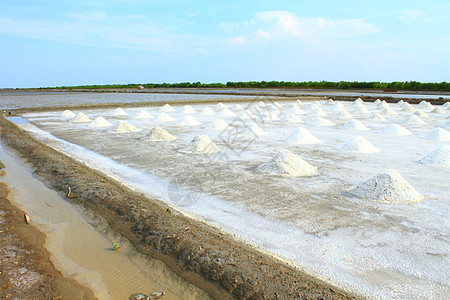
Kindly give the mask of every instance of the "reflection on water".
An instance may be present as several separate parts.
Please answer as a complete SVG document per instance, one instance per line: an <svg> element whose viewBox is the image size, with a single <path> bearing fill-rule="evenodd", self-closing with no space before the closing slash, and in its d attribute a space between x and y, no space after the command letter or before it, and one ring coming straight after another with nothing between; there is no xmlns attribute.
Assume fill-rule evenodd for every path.
<svg viewBox="0 0 450 300"><path fill-rule="evenodd" d="M20 125L20 124L24 124L28 123L28 120L24 118L17 116L13 116L11 117L7 117L5 118L13 123Z"/></svg>

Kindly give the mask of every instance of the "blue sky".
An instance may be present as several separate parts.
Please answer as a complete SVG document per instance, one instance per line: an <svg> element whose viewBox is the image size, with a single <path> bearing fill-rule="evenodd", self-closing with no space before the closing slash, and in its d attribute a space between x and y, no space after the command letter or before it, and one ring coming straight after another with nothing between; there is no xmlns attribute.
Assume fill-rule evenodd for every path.
<svg viewBox="0 0 450 300"><path fill-rule="evenodd" d="M276 80L293 81L407 81L414 80L428 82L450 81L450 0L415 1L391 0L368 1L364 0L340 1L269 1L186 1L118 0L102 1L0 0L0 87L33 87L92 84L171 82L211 82Z"/></svg>

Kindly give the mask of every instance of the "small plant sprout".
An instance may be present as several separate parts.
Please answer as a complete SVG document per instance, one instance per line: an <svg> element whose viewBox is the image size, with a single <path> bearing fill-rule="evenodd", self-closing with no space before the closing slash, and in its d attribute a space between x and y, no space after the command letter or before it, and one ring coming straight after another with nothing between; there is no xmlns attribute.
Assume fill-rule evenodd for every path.
<svg viewBox="0 0 450 300"><path fill-rule="evenodd" d="M112 251L117 251L120 247L118 243L116 243L118 242L114 243L112 249L114 250Z"/></svg>

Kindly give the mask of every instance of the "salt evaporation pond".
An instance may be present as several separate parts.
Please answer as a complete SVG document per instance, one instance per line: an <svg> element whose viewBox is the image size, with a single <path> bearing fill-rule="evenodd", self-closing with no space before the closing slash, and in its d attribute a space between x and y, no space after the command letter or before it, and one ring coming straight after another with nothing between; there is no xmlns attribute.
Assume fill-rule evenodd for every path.
<svg viewBox="0 0 450 300"><path fill-rule="evenodd" d="M273 103L255 102L240 103L241 108L230 104L205 105L191 104L192 109L172 104L173 110L160 107L124 108L125 115L116 115L114 108L73 111L83 113L91 120L102 117L113 125L106 127L95 127L61 117L61 112L30 113L23 115L30 122L21 126L49 145L96 168L134 188L165 201L186 214L221 228L259 249L270 253L309 273L363 296L396 299L442 299L450 297L449 250L449 236L450 170L446 151L435 152L449 140L426 137L437 128L448 128L450 110L444 105L444 113L431 113L430 108L411 105L415 110L427 113L420 117L425 122L403 122L414 113L404 107L405 103L389 104L390 112L374 103L326 101L315 103L296 101ZM290 169L289 154L274 160L283 148L305 161L293 166L298 170L305 162L318 169L309 173L286 172L285 163ZM208 137L221 151L185 151L198 136ZM157 126L176 138L151 140L148 133ZM118 132L114 129L125 121L139 130L130 132ZM305 140L306 132L320 143L296 142L296 134ZM219 117L228 125L219 131L211 125ZM258 167L272 161L270 168L281 172L258 172ZM400 125L412 134L399 136ZM326 115L324 120L317 116L318 106ZM185 125L189 115L199 122ZM296 115L302 123L288 122ZM377 189L376 180L383 187L382 194ZM142 108L150 116L142 118ZM376 151L366 151L368 146L373 146ZM358 185L363 192L354 193ZM341 114L344 109L352 116Z"/></svg>

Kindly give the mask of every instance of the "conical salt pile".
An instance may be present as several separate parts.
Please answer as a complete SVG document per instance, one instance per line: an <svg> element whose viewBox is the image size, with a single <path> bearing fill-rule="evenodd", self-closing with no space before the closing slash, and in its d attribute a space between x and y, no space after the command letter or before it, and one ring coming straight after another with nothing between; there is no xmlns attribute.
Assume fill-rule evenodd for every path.
<svg viewBox="0 0 450 300"><path fill-rule="evenodd" d="M216 119L210 123L209 128L215 130L224 130L230 128L230 125L228 123L221 119Z"/></svg>
<svg viewBox="0 0 450 300"><path fill-rule="evenodd" d="M97 117L92 124L88 125L91 127L108 127L113 125L108 121L102 117Z"/></svg>
<svg viewBox="0 0 450 300"><path fill-rule="evenodd" d="M220 112L220 116L225 117L233 117L237 115L234 112L227 108L225 108Z"/></svg>
<svg viewBox="0 0 450 300"><path fill-rule="evenodd" d="M425 124L427 123L422 120L422 119L415 115L411 115L405 119L402 123L403 124L410 124L414 125Z"/></svg>
<svg viewBox="0 0 450 300"><path fill-rule="evenodd" d="M303 120L299 117L296 115L292 113L289 113L284 119L283 117L283 121L289 123L303 123Z"/></svg>
<svg viewBox="0 0 450 300"><path fill-rule="evenodd" d="M190 115L186 115L180 123L180 125L189 126L197 125L201 124L196 118Z"/></svg>
<svg viewBox="0 0 450 300"><path fill-rule="evenodd" d="M89 122L93 121L84 114L85 113L80 112L74 117L75 118L71 120L71 122L76 123L83 123Z"/></svg>
<svg viewBox="0 0 450 300"><path fill-rule="evenodd" d="M332 107L330 111L338 112L344 110L345 110L345 106L340 102L336 102L334 106Z"/></svg>
<svg viewBox="0 0 450 300"><path fill-rule="evenodd" d="M440 107L437 107L430 112L432 113L440 114L444 114L446 113L444 109Z"/></svg>
<svg viewBox="0 0 450 300"><path fill-rule="evenodd" d="M336 124L328 120L321 117L316 117L310 122L308 124L316 126L333 126Z"/></svg>
<svg viewBox="0 0 450 300"><path fill-rule="evenodd" d="M145 118L150 118L151 116L148 112L144 110L140 110L136 118L147 119Z"/></svg>
<svg viewBox="0 0 450 300"><path fill-rule="evenodd" d="M299 105L301 107L303 104L304 103L300 100L298 98L295 102L295 104Z"/></svg>
<svg viewBox="0 0 450 300"><path fill-rule="evenodd" d="M326 101L326 104L331 105L332 105L336 102L334 100L330 98L330 99Z"/></svg>
<svg viewBox="0 0 450 300"><path fill-rule="evenodd" d="M446 109L450 109L450 102L448 101L441 106Z"/></svg>
<svg viewBox="0 0 450 300"><path fill-rule="evenodd" d="M147 140L152 141L171 141L176 139L177 138L165 130L158 126L157 126L153 128L146 137Z"/></svg>
<svg viewBox="0 0 450 300"><path fill-rule="evenodd" d="M354 108L353 112L356 113L368 113L370 112L364 105L360 103L356 103L354 106Z"/></svg>
<svg viewBox="0 0 450 300"><path fill-rule="evenodd" d="M405 102L403 105L402 110L404 112L413 112L417 111L413 106L408 103Z"/></svg>
<svg viewBox="0 0 450 300"><path fill-rule="evenodd" d="M345 142L345 143L338 147L339 150L344 151L362 153L374 153L379 151L379 149L377 148L371 143L368 140L361 136L357 136L353 138Z"/></svg>
<svg viewBox="0 0 450 300"><path fill-rule="evenodd" d="M185 148L179 150L182 152L198 154L205 153L215 153L221 151L221 149L213 142L212 142L210 138L205 135L201 135L194 137L191 141Z"/></svg>
<svg viewBox="0 0 450 300"><path fill-rule="evenodd" d="M174 111L173 107L168 104L166 104L162 107L161 107L160 111L163 112L169 112Z"/></svg>
<svg viewBox="0 0 450 300"><path fill-rule="evenodd" d="M342 110L342 111L337 112L334 116L338 118L350 119L354 117L346 110Z"/></svg>
<svg viewBox="0 0 450 300"><path fill-rule="evenodd" d="M116 108L113 114L115 116L124 116L128 114L121 108L117 108L117 110Z"/></svg>
<svg viewBox="0 0 450 300"><path fill-rule="evenodd" d="M65 110L61 115L62 118L73 118L77 115L76 114L69 110Z"/></svg>
<svg viewBox="0 0 450 300"><path fill-rule="evenodd" d="M352 130L358 130L360 131L371 130L368 128L363 124L359 121L354 119L351 119L351 120L347 122L343 125L342 124L341 129Z"/></svg>
<svg viewBox="0 0 450 300"><path fill-rule="evenodd" d="M200 115L214 115L216 114L212 108L208 106L204 108L200 113Z"/></svg>
<svg viewBox="0 0 450 300"><path fill-rule="evenodd" d="M390 106L387 102L383 100L378 106L379 109L389 109L390 107Z"/></svg>
<svg viewBox="0 0 450 300"><path fill-rule="evenodd" d="M287 150L282 149L269 161L255 168L257 172L270 175L295 176L311 176L317 174L317 168L311 165L298 156Z"/></svg>
<svg viewBox="0 0 450 300"><path fill-rule="evenodd" d="M251 134L255 136L259 136L268 134L268 133L261 125L254 123L249 126L248 127L247 131Z"/></svg>
<svg viewBox="0 0 450 300"><path fill-rule="evenodd" d="M272 110L265 112L263 115L264 119L268 120L269 121L276 121L280 119L279 116L280 112L276 110Z"/></svg>
<svg viewBox="0 0 450 300"><path fill-rule="evenodd" d="M378 113L374 113L371 117L371 120L376 121L386 122L388 120L385 117Z"/></svg>
<svg viewBox="0 0 450 300"><path fill-rule="evenodd" d="M243 110L243 108L240 104L236 104L233 108L235 110Z"/></svg>
<svg viewBox="0 0 450 300"><path fill-rule="evenodd" d="M443 166L450 167L450 146L446 145L442 145L433 151L427 154L418 160L420 163L425 164L430 164Z"/></svg>
<svg viewBox="0 0 450 300"><path fill-rule="evenodd" d="M250 111L248 110L244 110L242 111L238 114L239 118L244 119L253 119L257 117Z"/></svg>
<svg viewBox="0 0 450 300"><path fill-rule="evenodd" d="M442 141L449 141L450 139L450 133L446 130L442 128L436 128L427 134L424 138L429 139L437 140Z"/></svg>
<svg viewBox="0 0 450 300"><path fill-rule="evenodd" d="M418 105L418 106L420 109L431 110L434 108L432 104L431 106L431 103L428 102L423 100L424 101L421 101Z"/></svg>
<svg viewBox="0 0 450 300"><path fill-rule="evenodd" d="M265 105L267 104L263 101L259 101L258 104L258 106L263 107L267 106Z"/></svg>
<svg viewBox="0 0 450 300"><path fill-rule="evenodd" d="M361 105L364 101L360 98L358 98L353 102L356 103L361 103Z"/></svg>
<svg viewBox="0 0 450 300"><path fill-rule="evenodd" d="M380 104L382 101L380 99L376 99L374 102L374 104Z"/></svg>
<svg viewBox="0 0 450 300"><path fill-rule="evenodd" d="M120 120L114 130L116 132L121 133L132 132L136 132L140 130L133 125L126 121L122 120Z"/></svg>
<svg viewBox="0 0 450 300"><path fill-rule="evenodd" d="M158 116L154 121L159 122L168 122L175 121L175 118L174 118L168 114L164 112L161 112Z"/></svg>
<svg viewBox="0 0 450 300"><path fill-rule="evenodd" d="M413 114L419 117L423 118L428 117L428 114L420 110L416 110Z"/></svg>
<svg viewBox="0 0 450 300"><path fill-rule="evenodd" d="M289 112L289 113L293 113L298 115L302 115L305 114L303 110L298 107L298 106L294 104L293 106L292 104L292 108Z"/></svg>
<svg viewBox="0 0 450 300"><path fill-rule="evenodd" d="M227 106L221 102L220 102L215 106L219 109L223 109L228 107Z"/></svg>
<svg viewBox="0 0 450 300"><path fill-rule="evenodd" d="M181 113L188 114L192 114L198 112L190 105L185 105L182 110Z"/></svg>
<svg viewBox="0 0 450 300"><path fill-rule="evenodd" d="M396 171L391 169L377 174L359 184L359 185L350 191L350 193L360 198L388 204L407 204L416 203L422 200L424 198Z"/></svg>
<svg viewBox="0 0 450 300"><path fill-rule="evenodd" d="M321 140L320 140L310 133L307 129L303 128L299 127L301 128L294 129L296 130L290 135L288 137L285 141L290 143L303 144L314 144L321 143Z"/></svg>
<svg viewBox="0 0 450 300"><path fill-rule="evenodd" d="M397 113L393 110L390 108L382 108L381 110L381 114L388 115L397 115Z"/></svg>
<svg viewBox="0 0 450 300"><path fill-rule="evenodd" d="M382 131L382 133L392 135L411 135L412 133L412 132L405 128L397 124L389 124L389 125L385 127Z"/></svg>
<svg viewBox="0 0 450 300"><path fill-rule="evenodd" d="M405 102L402 100L401 100L397 102L397 105L402 106Z"/></svg>
<svg viewBox="0 0 450 300"><path fill-rule="evenodd" d="M319 107L315 106L309 114L309 116L315 116L324 117L328 115Z"/></svg>
<svg viewBox="0 0 450 300"><path fill-rule="evenodd" d="M282 107L282 105L278 102L275 101L275 103L274 101L272 106L278 109L281 109Z"/></svg>

